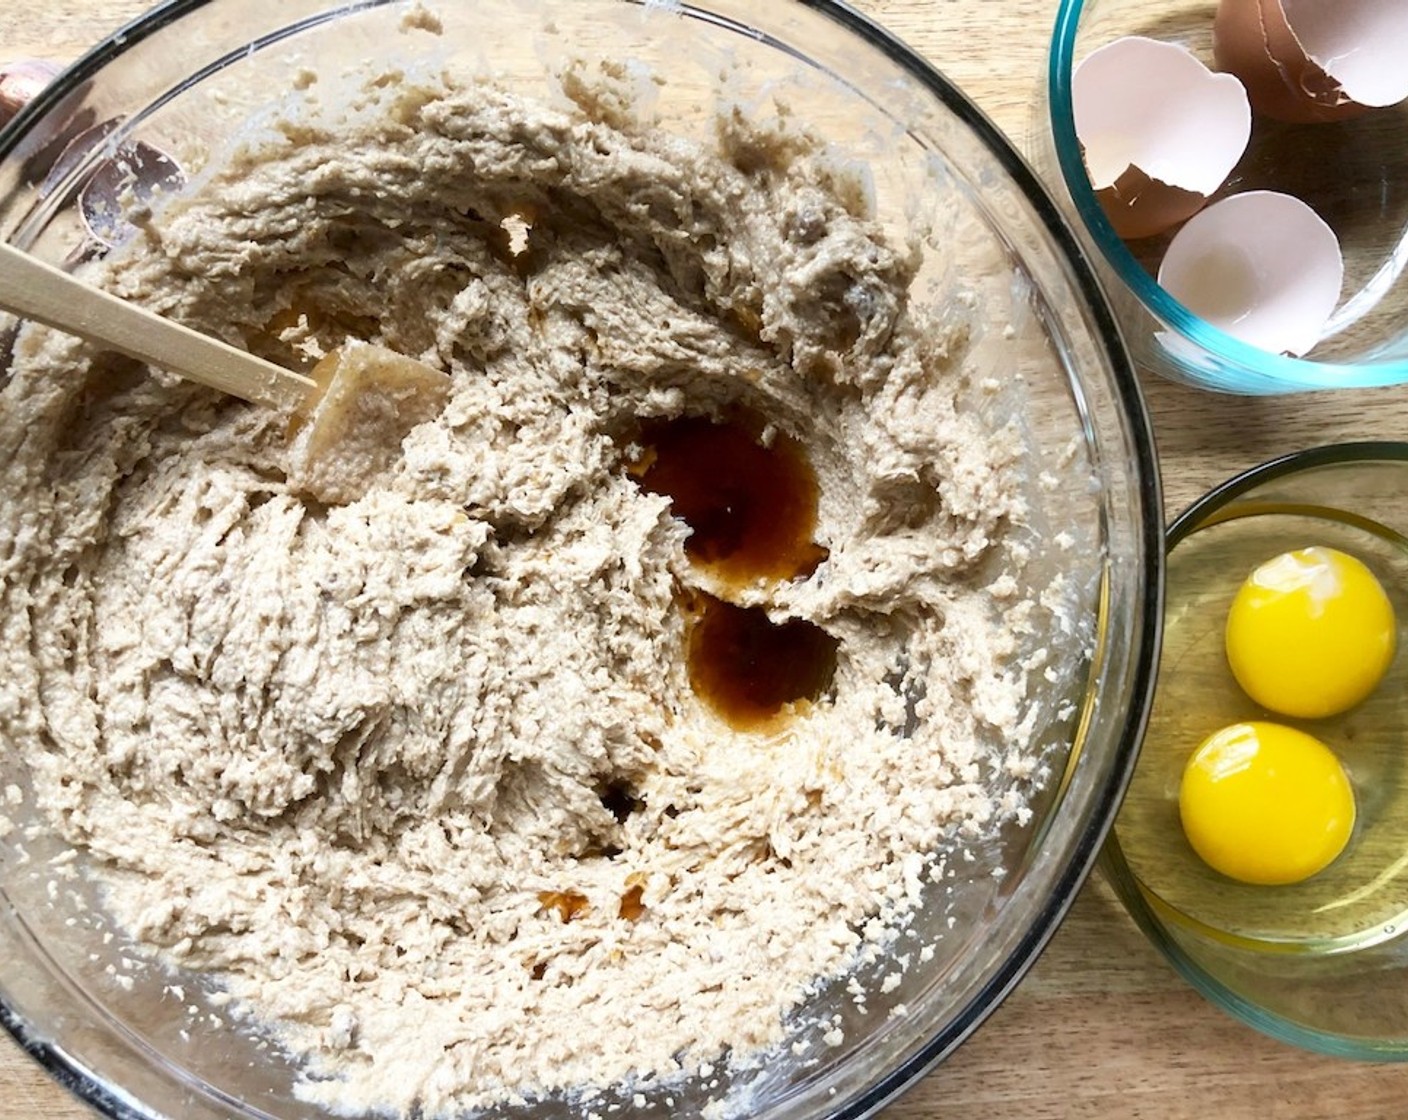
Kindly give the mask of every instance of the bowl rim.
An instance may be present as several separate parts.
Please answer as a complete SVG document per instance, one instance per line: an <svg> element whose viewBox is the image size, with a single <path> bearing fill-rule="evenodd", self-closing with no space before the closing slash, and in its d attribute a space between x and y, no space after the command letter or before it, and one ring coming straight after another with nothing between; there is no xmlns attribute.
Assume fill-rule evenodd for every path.
<svg viewBox="0 0 1408 1120"><path fill-rule="evenodd" d="M841 0L798 0L805 6L830 16L900 65L976 133L1021 191L1065 257L1094 321L1093 325L1115 362L1113 390L1133 431L1141 500L1150 514L1141 527L1146 558L1142 593L1149 613L1132 660L1132 712L1112 753L1117 764L1095 804L1091 821L1064 873L1054 882L1052 892L1016 950L955 1019L952 1030L937 1035L863 1094L852 1107L837 1112L834 1120L861 1120L891 1101L970 1036L999 1005L1033 965L1059 925L1098 858L1131 777L1151 710L1162 631L1165 549L1160 516L1162 493L1152 421L1114 314L1082 244L1051 195L1005 134L931 63L891 33Z"/></svg>
<svg viewBox="0 0 1408 1120"><path fill-rule="evenodd" d="M1143 515L1136 534L1144 564L1128 590L1140 601L1143 626L1130 645L1127 658L1128 712L1117 739L1109 747L1110 772L1090 800L1086 825L1072 846L1069 860L1051 880L1044 904L1034 914L1009 955L945 1027L829 1115L832 1120L861 1120L894 1099L966 1040L1001 1003L1041 955L1096 863L1131 777L1152 704L1162 632L1165 548L1162 521L1162 487L1151 416L1115 315L1086 250L1050 192L1002 130L924 56L844 0L791 0L795 5L818 13L894 62L970 131L1008 176L1050 241L1074 294L1080 297L1091 337L1109 361L1111 403L1125 425L1135 482L1130 501ZM6 159L33 125L125 51L215 0L163 0L158 5L105 37L57 76L0 131L0 160ZM158 1120L142 1103L120 1096L0 999L0 1025L67 1090L112 1120ZM350 9L379 7L399 0L343 0ZM697 11L688 0L677 0L669 6L687 15ZM656 0L619 0L642 7L655 6ZM1105 557L1101 579L1107 584L1111 562Z"/></svg>
<svg viewBox="0 0 1408 1120"><path fill-rule="evenodd" d="M1266 1009L1204 969L1196 957L1171 936L1150 891L1127 863L1115 829L1111 829L1099 858L1100 871L1140 930L1189 985L1216 1007L1271 1038L1332 1057L1381 1062L1408 1062L1408 1040L1396 1044L1351 1037L1307 1026ZM1216 485L1185 508L1169 525L1166 536L1169 551L1203 525L1208 517L1268 482L1324 467L1370 463L1395 463L1408 468L1408 441L1345 441L1287 453L1245 470Z"/></svg>
<svg viewBox="0 0 1408 1120"><path fill-rule="evenodd" d="M1235 392L1287 392L1332 388L1369 388L1398 384L1408 380L1408 358L1369 364L1326 362L1275 354L1242 342L1198 316L1156 283L1115 231L1097 199L1084 162L1081 144L1076 134L1072 101L1072 76L1076 65L1075 52L1080 20L1088 0L1059 0L1049 47L1047 81L1048 119L1062 182L1095 249L1145 311L1190 344L1231 368L1209 372L1200 365L1198 376L1209 386Z"/></svg>
<svg viewBox="0 0 1408 1120"><path fill-rule="evenodd" d="M1112 831L1100 856L1099 865L1101 872L1138 928L1185 982L1215 1007L1269 1038L1330 1057L1361 1061L1408 1062L1408 1048L1335 1034L1310 1028L1264 1008L1213 976L1173 939L1145 894L1146 890L1129 867Z"/></svg>
<svg viewBox="0 0 1408 1120"><path fill-rule="evenodd" d="M1214 487L1193 502L1171 522L1166 532L1167 546L1169 550L1186 538L1210 512L1229 503L1248 491L1274 479L1330 465L1379 461L1390 462L1408 462L1408 441L1377 440L1373 441L1348 441L1289 452L1242 471Z"/></svg>

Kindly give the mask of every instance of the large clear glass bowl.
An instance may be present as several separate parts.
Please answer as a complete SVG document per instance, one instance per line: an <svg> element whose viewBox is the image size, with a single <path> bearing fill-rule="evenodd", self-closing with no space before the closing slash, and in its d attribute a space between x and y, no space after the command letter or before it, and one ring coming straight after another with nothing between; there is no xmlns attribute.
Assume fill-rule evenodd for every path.
<svg viewBox="0 0 1408 1120"><path fill-rule="evenodd" d="M1404 174L1408 148L1408 103L1331 124L1286 124L1255 116L1250 147L1212 201L1243 191L1266 189L1292 194L1313 207L1338 236L1346 262L1342 298L1319 343L1303 358L1270 353L1239 340L1195 314L1156 283L1157 268L1171 233L1127 244L1114 232L1091 186L1075 129L1071 95L1072 71L1094 50L1124 36L1143 36L1183 46L1213 69L1212 28L1217 4L1204 0L1151 4L1143 0L1062 0L1055 14L1037 144L1106 286L1136 362L1176 381L1222 392L1267 395L1328 388L1361 388L1398 384L1408 379L1408 178Z"/></svg>
<svg viewBox="0 0 1408 1120"><path fill-rule="evenodd" d="M841 3L716 0L693 4L583 0L570 4L501 0L441 5L442 35L400 34L405 5L304 0L179 0L161 7L94 49L0 134L0 236L49 261L72 266L98 251L75 203L92 176L114 174L108 156L142 142L176 157L191 176L253 119L277 109L310 59L328 74L367 60L491 71L520 91L545 90L549 72L570 53L587 51L629 61L654 73L659 114L683 135L709 136L717 73L728 70L731 98L765 112L775 91L788 90L808 123L825 129L838 154L867 168L879 215L901 235L923 228L921 290L975 309L973 407L1022 431L1033 526L1023 590L1033 595L1061 576L1075 625L1032 637L1050 652L1050 681L1031 699L1045 774L1026 825L1011 824L976 848L966 874L929 890L912 926L937 951L912 963L897 990L882 983L888 961L858 965L852 979L871 994L863 1014L840 981L823 988L805 1009L808 1021L839 1016L846 1042L805 1062L788 1049L732 1079L671 1085L625 1105L647 1115L695 1115L709 1098L722 1097L722 1113L775 1117L860 1116L873 1111L956 1047L999 1002L1038 954L1082 883L1120 800L1146 716L1159 637L1162 563L1161 504L1151 433L1134 378L1105 302L1077 243L1027 167L976 108L912 51ZM21 809L18 830L0 844L0 1017L24 1046L78 1094L110 1116L306 1120L325 1115L296 1094L298 1065L250 1028L227 1025L200 978L110 966L141 955L140 949L82 919L101 905L84 859L51 869L59 843ZM546 1100L502 1115L573 1116L570 1100ZM12 752L0 752L0 789L30 781ZM15 338L12 323L0 339L0 361Z"/></svg>

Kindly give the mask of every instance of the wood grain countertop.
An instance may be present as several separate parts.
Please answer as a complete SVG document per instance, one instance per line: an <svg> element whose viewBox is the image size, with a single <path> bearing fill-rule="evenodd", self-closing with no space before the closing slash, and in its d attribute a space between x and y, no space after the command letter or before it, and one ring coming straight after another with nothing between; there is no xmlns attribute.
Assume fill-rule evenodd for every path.
<svg viewBox="0 0 1408 1120"><path fill-rule="evenodd" d="M1206 1120L1389 1120L1408 1114L1408 1067L1357 1064L1307 1054L1263 1037L1222 1014L1189 989L1138 932L1106 885L1096 877L1085 888L1043 957L1013 995L959 1051L883 1114L889 1120ZM1233 473L1289 450L1347 439L1401 438L1408 429L1408 388L1275 399L1235 399L1208 395L1145 376L1144 382L1156 427L1169 513ZM859 6L936 63L1024 149L1039 126L1034 107L1055 0L861 0ZM11 0L0 6L0 62L25 56L68 60L147 8L141 0ZM78 1120L93 1115L51 1081L6 1037L0 1036L0 1120Z"/></svg>

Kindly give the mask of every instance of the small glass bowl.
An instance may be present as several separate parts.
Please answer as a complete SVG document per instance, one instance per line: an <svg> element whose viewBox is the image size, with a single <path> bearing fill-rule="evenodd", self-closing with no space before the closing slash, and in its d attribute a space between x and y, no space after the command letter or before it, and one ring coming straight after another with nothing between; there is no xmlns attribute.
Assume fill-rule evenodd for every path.
<svg viewBox="0 0 1408 1120"><path fill-rule="evenodd" d="M1408 183L1408 104L1329 124L1288 125L1254 115L1250 148L1212 201L1247 190L1279 190L1306 201L1337 234L1346 260L1342 298L1321 342L1304 359L1277 355L1243 343L1194 314L1160 287L1155 277L1170 234L1126 244L1113 230L1092 190L1075 130L1071 96L1072 70L1095 49L1124 36L1144 36L1181 45L1212 67L1212 27L1216 3L1206 0L1151 5L1143 0L1060 0L1051 41L1046 84L1046 118L1039 126L1043 160L1053 184L1064 187L1069 213L1106 284L1135 360L1172 380L1229 393L1266 395L1327 388L1364 388L1408 381Z"/></svg>
<svg viewBox="0 0 1408 1120"><path fill-rule="evenodd" d="M1408 813L1408 521L1408 443L1349 443L1290 455L1248 471L1208 493L1173 522L1168 534L1167 593L1161 675L1141 757L1103 856L1101 866L1133 918L1187 981L1219 1007L1270 1036L1327 1054L1370 1060L1408 1060ZM1226 664L1222 632L1232 596L1254 566L1284 551L1314 544L1337 548L1363 560L1383 584L1398 616L1398 653L1384 680L1367 700L1340 716L1306 722L1268 714L1240 691ZM1354 786L1359 816L1349 846L1329 868L1301 883L1282 887L1243 886L1210 870L1195 856L1179 825L1178 786L1183 763L1204 737L1225 724L1264 717L1308 731L1336 751Z"/></svg>

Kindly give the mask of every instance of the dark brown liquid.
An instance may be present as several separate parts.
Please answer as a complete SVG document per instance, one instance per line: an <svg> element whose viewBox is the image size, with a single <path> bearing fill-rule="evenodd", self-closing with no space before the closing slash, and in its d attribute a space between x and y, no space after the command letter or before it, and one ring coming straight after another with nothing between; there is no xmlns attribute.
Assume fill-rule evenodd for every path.
<svg viewBox="0 0 1408 1120"><path fill-rule="evenodd" d="M814 542L819 491L816 476L799 442L779 432L766 447L757 438L765 425L760 418L742 412L725 421L690 416L645 424L639 438L647 453L636 473L644 490L669 497L673 513L692 529L685 548L692 560L733 586L792 580L810 575L828 552ZM687 592L683 603L691 615L687 652L690 680L695 693L730 725L741 730L761 728L795 702L817 699L832 685L839 643L819 627L799 619L775 625L763 609L740 607L699 592Z"/></svg>
<svg viewBox="0 0 1408 1120"><path fill-rule="evenodd" d="M564 892L552 891L538 892L538 901L544 909L556 910L564 925L589 908L588 899L578 892L569 890Z"/></svg>
<svg viewBox="0 0 1408 1120"><path fill-rule="evenodd" d="M816 526L818 488L815 475L799 443L780 432L766 448L755 438L762 424L745 416L724 422L688 416L645 425L639 438L647 450L639 482L647 491L669 497L673 513L693 530L686 544L687 555L729 583L744 584L759 580L789 580L811 574L827 553L812 540Z"/></svg>
<svg viewBox="0 0 1408 1120"><path fill-rule="evenodd" d="M819 698L830 686L835 672L838 641L819 627L800 619L774 624L763 609L740 607L706 595L694 594L691 602L696 613L689 631L688 660L690 679L694 692L732 726L741 730L753 729L769 722L791 703Z"/></svg>
<svg viewBox="0 0 1408 1120"><path fill-rule="evenodd" d="M630 876L627 887L621 897L618 909L618 916L632 922L637 922L647 909L643 901L644 882L631 882L637 876Z"/></svg>

